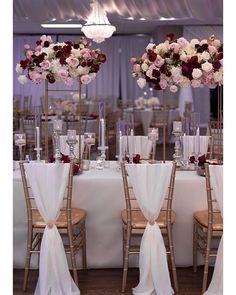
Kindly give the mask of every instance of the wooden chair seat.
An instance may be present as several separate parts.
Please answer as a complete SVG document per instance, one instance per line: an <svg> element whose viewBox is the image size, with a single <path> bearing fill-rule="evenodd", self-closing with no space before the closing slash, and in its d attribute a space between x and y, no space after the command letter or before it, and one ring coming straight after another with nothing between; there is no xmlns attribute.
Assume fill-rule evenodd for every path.
<svg viewBox="0 0 236 295"><path fill-rule="evenodd" d="M199 223L204 227L207 228L208 226L208 210L201 210L203 211L198 211L193 213L193 216L197 221ZM213 217L213 223L212 227L213 231L223 231L223 219L220 213L221 212L214 212Z"/></svg>
<svg viewBox="0 0 236 295"><path fill-rule="evenodd" d="M142 210L136 209L138 210L133 210L131 211L132 217L132 228L137 229L145 229L147 224L147 220L146 219L141 211ZM159 215L156 221L158 224L160 228L166 228L167 226L167 221L166 223L167 218L166 217L167 211L165 210L161 210ZM125 225L127 224L127 216L126 209L124 209L123 211L122 209L121 216L122 220ZM175 221L176 217L176 214L172 209L171 214L171 223L172 225Z"/></svg>
<svg viewBox="0 0 236 295"><path fill-rule="evenodd" d="M71 211L72 222L72 226L73 226L79 223L84 220L85 220L86 215L86 211L82 209L78 208L72 208ZM32 210L32 215L33 227L40 228L44 228L46 225L38 210L37 209L33 209L35 210ZM62 228L66 228L68 227L67 223L66 212L66 208L62 208L59 218L57 220L56 225L58 228L58 229Z"/></svg>

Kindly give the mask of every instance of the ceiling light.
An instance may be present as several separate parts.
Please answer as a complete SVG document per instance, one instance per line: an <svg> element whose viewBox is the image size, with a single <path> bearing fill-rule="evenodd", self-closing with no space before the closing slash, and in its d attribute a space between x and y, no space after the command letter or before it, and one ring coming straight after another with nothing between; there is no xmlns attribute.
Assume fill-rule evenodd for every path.
<svg viewBox="0 0 236 295"><path fill-rule="evenodd" d="M92 39L94 42L99 43L103 42L105 39L111 37L115 30L116 30L115 26L111 25L106 15L106 12L97 1L97 0L94 1L94 2L90 4L92 11L85 25L81 29L83 33L84 33L86 37Z"/></svg>
<svg viewBox="0 0 236 295"><path fill-rule="evenodd" d="M134 20L134 18L132 17L129 17L125 19L129 20Z"/></svg>
<svg viewBox="0 0 236 295"><path fill-rule="evenodd" d="M175 20L177 18L172 17L168 18L162 17L160 19L161 21L170 20Z"/></svg>
<svg viewBox="0 0 236 295"><path fill-rule="evenodd" d="M139 20L145 21L147 19L145 18L141 17L143 18L139 18Z"/></svg>
<svg viewBox="0 0 236 295"><path fill-rule="evenodd" d="M42 26L40 27L47 28L80 28L83 26L80 24L76 24L62 23L58 24L60 23L45 23L40 25Z"/></svg>

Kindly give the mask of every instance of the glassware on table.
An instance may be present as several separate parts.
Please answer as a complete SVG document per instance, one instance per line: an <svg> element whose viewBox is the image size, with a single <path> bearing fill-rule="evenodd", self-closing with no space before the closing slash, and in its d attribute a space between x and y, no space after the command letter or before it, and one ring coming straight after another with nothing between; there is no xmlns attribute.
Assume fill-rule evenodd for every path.
<svg viewBox="0 0 236 295"><path fill-rule="evenodd" d="M156 143L159 138L158 128L150 128L152 127L148 128L148 139L152 141L152 159L154 162L155 158L156 144Z"/></svg>
<svg viewBox="0 0 236 295"><path fill-rule="evenodd" d="M19 147L20 159L21 162L23 159L22 147L26 145L26 134L24 133L17 133L14 135L14 139L15 145Z"/></svg>
<svg viewBox="0 0 236 295"><path fill-rule="evenodd" d="M95 133L93 132L85 132L84 135L85 153L85 155L83 161L83 169L85 170L89 170L90 166L91 152L91 148L94 144L95 146Z"/></svg>

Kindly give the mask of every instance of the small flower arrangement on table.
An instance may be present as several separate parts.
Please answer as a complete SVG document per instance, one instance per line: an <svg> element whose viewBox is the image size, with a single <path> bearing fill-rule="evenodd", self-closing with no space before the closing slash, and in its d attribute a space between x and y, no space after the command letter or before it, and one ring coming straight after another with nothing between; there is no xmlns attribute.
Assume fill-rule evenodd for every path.
<svg viewBox="0 0 236 295"><path fill-rule="evenodd" d="M73 172L74 175L78 175L80 172L80 165L78 163L74 163ZM68 155L63 155L65 154L61 153L61 162L66 163L70 163L71 161ZM49 158L49 163L53 163L55 162L55 158L54 155L51 155Z"/></svg>
<svg viewBox="0 0 236 295"><path fill-rule="evenodd" d="M203 40L193 39L189 41L182 37L177 39L176 40L173 33L166 35L166 40L162 43L158 44L150 43L148 44L144 53L140 57L131 57L131 63L133 67L132 76L138 78L137 83L140 88L144 87L146 83L153 84L155 90L165 90L168 86L171 92L177 92L179 87L186 87L190 85L193 87L201 87L205 85L211 88L214 88L218 85L223 85L223 45L220 40L216 39L213 35L207 40Z"/></svg>

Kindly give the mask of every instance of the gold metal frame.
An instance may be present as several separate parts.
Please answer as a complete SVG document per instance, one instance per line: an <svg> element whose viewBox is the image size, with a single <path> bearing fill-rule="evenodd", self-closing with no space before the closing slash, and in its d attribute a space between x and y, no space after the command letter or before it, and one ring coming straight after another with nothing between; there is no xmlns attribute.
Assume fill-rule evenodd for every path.
<svg viewBox="0 0 236 295"><path fill-rule="evenodd" d="M125 292L126 283L127 279L128 265L129 255L134 254L139 254L139 246L131 245L131 236L136 234L138 229L138 234L142 234L144 229L145 229L146 223L139 225L138 215L142 214L140 208L133 208L131 202L136 199L131 197L133 188L128 184L128 175L125 166L125 162L122 162L121 165L124 193L125 197L126 207L125 211L126 215L126 224L124 221L122 222L123 230L123 272L122 285L121 292ZM174 162L173 165L168 191L168 195L165 199L166 206L161 209L159 216L156 221L160 227L162 234L167 237L166 253L167 253L169 260L170 267L172 271L174 286L175 291L178 292L178 283L175 262L174 249L172 233L172 226L174 222L175 218L175 213L172 209L173 194L175 177L176 171L176 165ZM136 216L135 220L134 220L133 216ZM163 215L164 217L164 223L163 220Z"/></svg>
<svg viewBox="0 0 236 295"><path fill-rule="evenodd" d="M57 228L60 234L68 238L68 244L64 243L65 249L65 253L70 255L73 274L74 281L78 286L78 280L76 260L75 256L79 250L82 250L82 263L83 269L87 269L86 252L86 230L85 226L86 214L85 210L77 208L72 208L72 204L73 170L73 165L71 162L65 199L66 206L61 209L60 215L55 225L61 220L66 224ZM30 187L27 180L23 161L20 164L20 168L27 210L27 245L25 263L25 269L23 287L23 291L26 291L30 267L30 263L32 254L38 254L38 264L39 262L39 258L42 235L46 226L37 209L33 204L34 198L30 191ZM73 212L77 213L77 221L73 223ZM40 221L40 226L35 224Z"/></svg>
<svg viewBox="0 0 236 295"><path fill-rule="evenodd" d="M223 221L219 210L214 209L214 204L216 200L212 198L212 190L210 181L209 164L205 164L206 185L208 209L205 211L195 212L193 218L193 271L196 272L197 270L197 252L201 253L204 257L204 271L202 287L202 294L204 294L207 288L208 271L209 265L209 261L210 257L216 257L217 253L217 249L213 248L211 245L213 239L218 239L222 236L223 232ZM202 225L205 218L206 220L207 225ZM204 216L206 213L208 217L204 218ZM202 218L198 216L203 216Z"/></svg>
<svg viewBox="0 0 236 295"><path fill-rule="evenodd" d="M45 93L44 97L45 101L44 100L45 110L45 155L45 160L47 163L49 158L48 149L48 93L51 92L78 92L79 96L79 102L77 110L78 115L79 119L79 139L78 143L79 149L78 159L78 163L81 164L82 160L81 145L81 132L82 128L81 121L81 87L82 85L80 77L78 79L78 90L71 90L63 89L59 90L53 89L49 89L48 84L48 80L45 80ZM80 165L81 167L82 169L82 165Z"/></svg>

